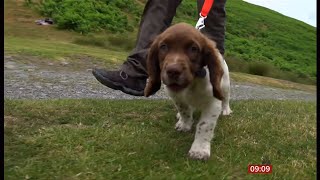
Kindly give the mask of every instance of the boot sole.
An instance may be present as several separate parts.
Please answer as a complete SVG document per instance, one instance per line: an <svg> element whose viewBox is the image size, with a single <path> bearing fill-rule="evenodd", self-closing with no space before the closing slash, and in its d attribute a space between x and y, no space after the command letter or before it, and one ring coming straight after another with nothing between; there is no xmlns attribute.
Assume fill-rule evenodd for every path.
<svg viewBox="0 0 320 180"><path fill-rule="evenodd" d="M119 90L127 94L135 96L143 96L145 92L141 91L134 90L132 89L124 86L120 83L119 83L112 81L109 79L103 76L98 72L94 70L92 70L92 73L97 80L102 84L110 88L115 90Z"/></svg>

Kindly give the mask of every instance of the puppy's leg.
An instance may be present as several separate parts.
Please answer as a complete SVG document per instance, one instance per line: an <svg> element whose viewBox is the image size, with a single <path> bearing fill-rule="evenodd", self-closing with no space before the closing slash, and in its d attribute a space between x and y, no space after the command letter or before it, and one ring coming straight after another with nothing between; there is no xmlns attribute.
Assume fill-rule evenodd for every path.
<svg viewBox="0 0 320 180"><path fill-rule="evenodd" d="M232 109L231 111L229 103L230 99L230 83L228 86L227 84L224 88L223 86L223 91L225 95L225 99L222 102L222 115L230 115L232 113Z"/></svg>
<svg viewBox="0 0 320 180"><path fill-rule="evenodd" d="M193 122L193 112L192 108L188 105L183 103L177 102L175 102L175 105L178 111L177 115L176 113L176 119L177 117L178 121L175 126L175 128L176 130L185 132L190 130L192 126Z"/></svg>
<svg viewBox="0 0 320 180"><path fill-rule="evenodd" d="M215 99L202 110L200 119L197 125L197 128L195 134L195 138L190 150L189 151L189 155L191 158L196 159L206 160L210 157L211 139L212 139L214 135L214 131L217 121L218 118L221 112L221 101Z"/></svg>
<svg viewBox="0 0 320 180"><path fill-rule="evenodd" d="M225 98L222 102L222 115L230 115L232 112L229 105L230 97L230 80L228 67L225 62L223 69L224 69L224 74L222 78L222 90Z"/></svg>

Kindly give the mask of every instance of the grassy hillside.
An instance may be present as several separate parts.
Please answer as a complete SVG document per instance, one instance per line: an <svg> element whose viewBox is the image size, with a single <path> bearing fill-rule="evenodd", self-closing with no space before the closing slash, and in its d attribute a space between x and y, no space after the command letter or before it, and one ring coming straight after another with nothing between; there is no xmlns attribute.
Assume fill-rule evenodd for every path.
<svg viewBox="0 0 320 180"><path fill-rule="evenodd" d="M235 71L289 80L301 83L311 84L315 83L316 71L316 28L299 21L284 16L268 9L254 5L238 0L228 0L226 5L227 15L226 40L226 58L230 67L231 71ZM135 37L137 32L138 22L144 6L145 0L119 0L107 1L103 0L95 1L84 1L81 3L69 3L75 0L61 1L62 2L69 2L62 5L53 0L46 0L47 4L41 6L34 4L29 4L29 9L32 8L36 12L41 13L45 16L51 16L56 18L57 23L54 27L70 29L77 31L82 28L89 31L86 35L72 33L71 37L63 36L72 43L87 46L93 46L111 51L117 51L122 55L119 59L123 59L127 53L131 50L134 45ZM194 25L197 19L196 1L192 0L184 0L177 11L174 23L183 21ZM13 31L11 26L5 28L6 39L13 38L13 42L19 44L20 41L11 37L24 32ZM119 21L110 19L115 18L114 14L118 15ZM31 36L41 36L40 34L48 32L41 32L37 34ZM109 9L113 11L103 11L103 7ZM10 24L13 26L19 26L19 24ZM51 26L45 29L51 31ZM11 46L9 41L6 46ZM58 34L64 34L60 30ZM55 36L54 40L60 38ZM96 30L91 32L90 29ZM30 34L22 37L25 38ZM99 10L95 12L95 8ZM117 27L117 30L112 28ZM51 39L51 37L45 37Z"/></svg>
<svg viewBox="0 0 320 180"><path fill-rule="evenodd" d="M227 18L227 30L226 41L227 55L236 57L248 61L262 61L271 63L280 69L295 72L302 76L305 74L314 77L316 76L316 28L304 23L291 18L286 17L278 13L265 8L249 4L243 1L229 0L226 9L228 13Z"/></svg>

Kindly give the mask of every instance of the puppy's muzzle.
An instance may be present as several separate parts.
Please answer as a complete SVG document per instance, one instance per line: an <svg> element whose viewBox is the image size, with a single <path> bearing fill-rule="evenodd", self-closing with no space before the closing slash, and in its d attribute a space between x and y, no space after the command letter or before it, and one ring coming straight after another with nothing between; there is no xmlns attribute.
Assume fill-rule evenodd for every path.
<svg viewBox="0 0 320 180"><path fill-rule="evenodd" d="M176 63L177 64L173 64L167 65L166 69L166 73L168 77L169 80L173 82L177 82L179 79L183 71L182 66Z"/></svg>

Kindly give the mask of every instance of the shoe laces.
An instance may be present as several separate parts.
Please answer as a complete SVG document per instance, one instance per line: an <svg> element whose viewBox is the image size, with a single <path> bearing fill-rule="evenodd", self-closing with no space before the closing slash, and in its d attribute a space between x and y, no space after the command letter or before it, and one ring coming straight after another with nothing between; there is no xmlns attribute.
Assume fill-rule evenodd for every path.
<svg viewBox="0 0 320 180"><path fill-rule="evenodd" d="M128 76L125 72L121 71L120 72L120 77L124 80L125 80L129 77Z"/></svg>

